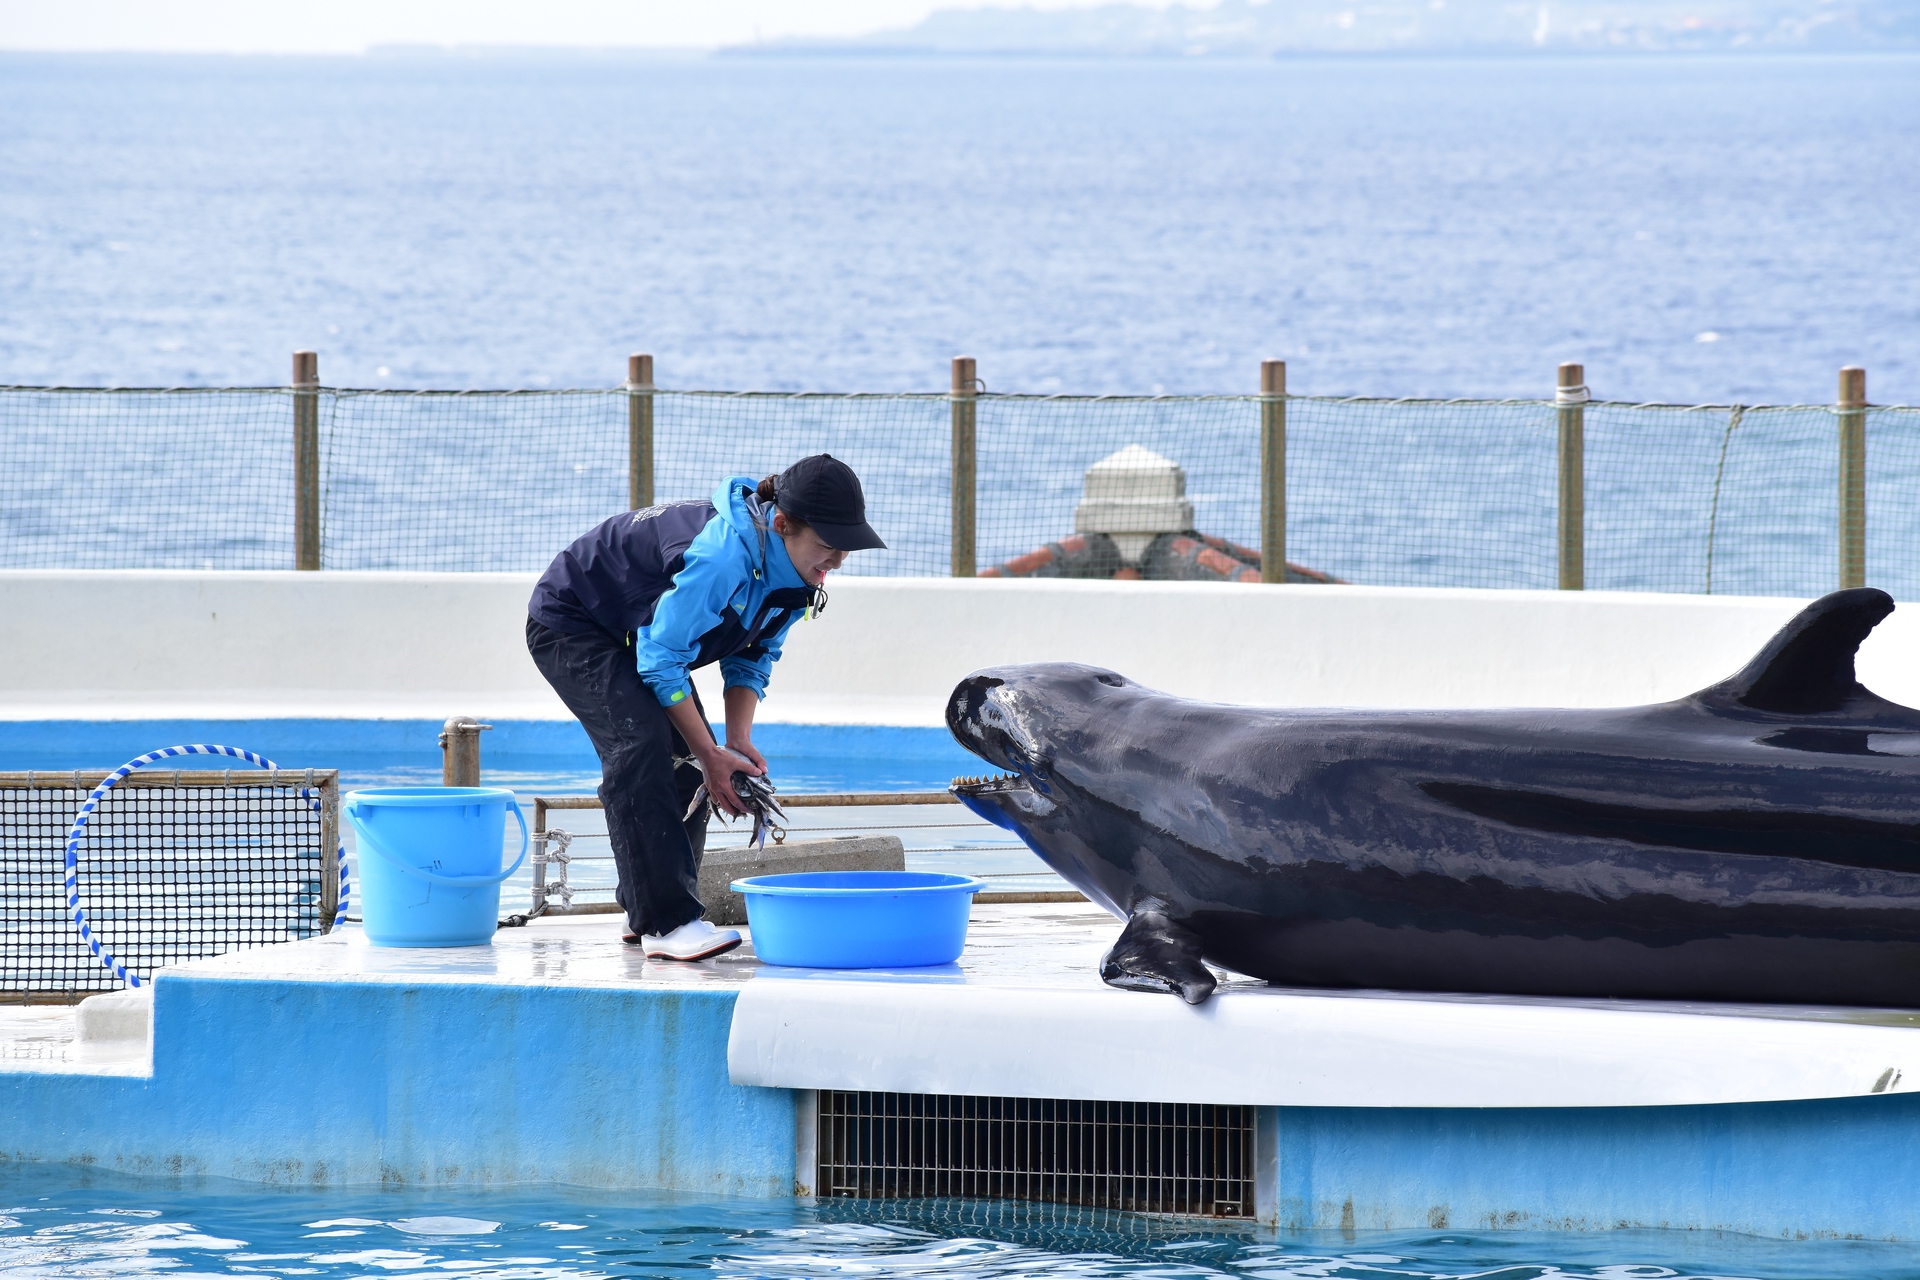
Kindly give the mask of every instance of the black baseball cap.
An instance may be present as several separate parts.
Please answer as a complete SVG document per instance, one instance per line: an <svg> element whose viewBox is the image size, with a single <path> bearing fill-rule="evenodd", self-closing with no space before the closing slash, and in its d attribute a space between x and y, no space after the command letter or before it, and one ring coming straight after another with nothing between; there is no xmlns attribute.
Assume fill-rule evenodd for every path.
<svg viewBox="0 0 1920 1280"><path fill-rule="evenodd" d="M839 551L885 549L886 544L866 522L863 492L859 480L849 466L825 453L801 459L779 475L775 482L775 502L781 511L810 525L825 544Z"/></svg>

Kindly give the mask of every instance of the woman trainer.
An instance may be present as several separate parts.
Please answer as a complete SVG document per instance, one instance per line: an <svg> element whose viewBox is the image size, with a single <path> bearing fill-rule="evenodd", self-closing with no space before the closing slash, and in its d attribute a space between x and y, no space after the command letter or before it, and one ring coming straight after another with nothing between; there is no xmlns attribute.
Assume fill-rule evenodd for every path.
<svg viewBox="0 0 1920 1280"><path fill-rule="evenodd" d="M693 794L709 778L708 800L737 815L747 812L729 784L733 773L764 774L767 765L751 741L752 722L787 629L801 613L825 604L821 583L849 552L886 546L866 522L861 484L847 465L823 453L801 460L774 478L729 477L708 500L665 503L613 517L592 529L556 557L530 597L527 642L535 664L585 728L603 765L603 801L630 943L640 943L649 957L696 961L737 947L741 936L704 921L696 881L706 835L706 806L688 814ZM716 744L688 672L718 661L725 685L725 746Z"/></svg>

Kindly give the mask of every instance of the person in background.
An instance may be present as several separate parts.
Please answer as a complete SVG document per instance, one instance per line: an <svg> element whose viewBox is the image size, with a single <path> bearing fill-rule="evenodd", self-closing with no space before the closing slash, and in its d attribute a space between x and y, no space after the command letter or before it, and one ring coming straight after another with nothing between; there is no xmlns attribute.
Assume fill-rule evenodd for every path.
<svg viewBox="0 0 1920 1280"><path fill-rule="evenodd" d="M739 475L723 481L708 501L669 502L616 516L590 530L556 557L531 594L526 635L534 663L587 731L603 766L602 799L631 943L651 958L698 961L738 946L741 935L705 922L696 882L706 834L706 805L690 812L695 791L709 778L708 801L736 815L747 811L730 784L733 773L765 774L766 762L752 743L752 721L789 626L825 605L824 578L853 551L886 547L866 521L861 482L845 463L820 453L758 483ZM725 688L725 745L715 742L689 672L718 661Z"/></svg>

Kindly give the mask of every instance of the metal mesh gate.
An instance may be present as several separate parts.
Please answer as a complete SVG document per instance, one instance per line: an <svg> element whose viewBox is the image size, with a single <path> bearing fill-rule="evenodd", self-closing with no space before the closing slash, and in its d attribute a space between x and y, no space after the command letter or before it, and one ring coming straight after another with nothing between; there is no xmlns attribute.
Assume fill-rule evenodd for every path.
<svg viewBox="0 0 1920 1280"><path fill-rule="evenodd" d="M1254 1214L1254 1107L1229 1105L1089 1101L821 1090L819 1094L816 1191L821 1197L1016 1199L1149 1213L1251 1218Z"/></svg>
<svg viewBox="0 0 1920 1280"><path fill-rule="evenodd" d="M145 976L162 965L321 934L330 929L337 904L337 775L331 770L148 771L131 774L103 797L82 838L76 888L95 935L131 971ZM123 985L91 952L73 923L65 883L65 841L76 812L103 772L0 773L0 1002L64 1002ZM304 792L318 796L318 810Z"/></svg>

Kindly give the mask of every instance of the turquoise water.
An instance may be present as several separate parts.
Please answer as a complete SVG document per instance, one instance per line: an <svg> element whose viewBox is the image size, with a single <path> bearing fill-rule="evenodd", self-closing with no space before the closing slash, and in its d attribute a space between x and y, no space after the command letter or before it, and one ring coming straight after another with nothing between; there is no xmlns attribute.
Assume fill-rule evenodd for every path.
<svg viewBox="0 0 1920 1280"><path fill-rule="evenodd" d="M443 781L438 722L319 720L183 721L0 722L0 770L107 770L154 749L180 743L220 743L261 753L285 768L337 768L343 792L373 786L439 785ZM783 793L941 791L957 773L977 772L982 766L939 727L765 725L755 734L776 785ZM911 869L985 876L996 891L1056 891L1068 887L1017 840L953 806L850 810L794 810L789 821L794 839L822 839L883 829L901 836ZM577 722L500 722L482 737L483 782L515 791L531 823L534 797L592 794L601 782L598 761ZM614 877L600 811L572 811L549 820L578 837L568 878L584 903L610 900ZM528 862L502 886L501 911L507 915L529 909L534 870ZM748 838L746 826L710 823L709 849L739 845ZM503 865L520 855L519 827L508 820ZM357 843L350 823L341 830L351 864L357 870ZM186 757L183 769L224 767L228 761Z"/></svg>
<svg viewBox="0 0 1920 1280"><path fill-rule="evenodd" d="M788 1202L712 1201L532 1188L494 1192L282 1191L219 1181L144 1181L71 1168L0 1165L0 1277L326 1277L330 1278L467 1276L489 1280L547 1280L701 1276L809 1280L881 1277L998 1280L1033 1277L1079 1280L1204 1280L1208 1278L1364 1280L1708 1280L1887 1280L1920 1275L1920 1252L1907 1246L1837 1241L1783 1242L1699 1232L1616 1232L1584 1235L1437 1231L1279 1236L1181 1220L982 1202L829 1202L816 1208Z"/></svg>
<svg viewBox="0 0 1920 1280"><path fill-rule="evenodd" d="M110 769L156 748L183 743L218 743L252 750L287 768L338 768L344 787L438 784L442 772L438 720L282 720L0 721L0 770ZM754 734L780 789L791 792L928 790L943 788L954 774L978 770L979 762L957 745L943 727L768 725L759 726ZM576 794L594 791L600 781L599 765L584 731L573 721L500 721L481 737L486 782L534 794Z"/></svg>

